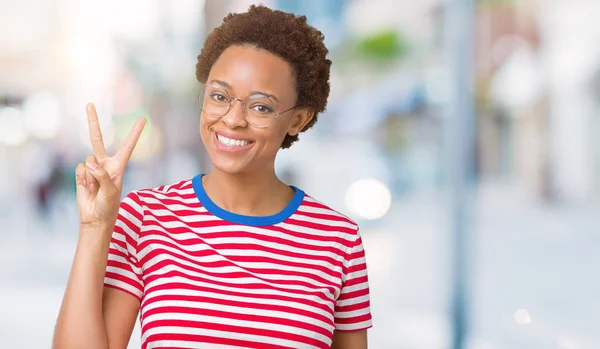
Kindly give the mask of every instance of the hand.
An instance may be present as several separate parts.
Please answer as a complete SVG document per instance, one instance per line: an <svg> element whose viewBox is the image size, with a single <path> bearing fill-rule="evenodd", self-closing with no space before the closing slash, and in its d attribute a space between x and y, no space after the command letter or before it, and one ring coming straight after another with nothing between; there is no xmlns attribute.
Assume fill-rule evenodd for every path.
<svg viewBox="0 0 600 349"><path fill-rule="evenodd" d="M94 155L88 155L85 164L79 163L76 170L76 179L77 185L76 190L77 204L80 217L80 226L85 227L112 227L116 220L118 213L122 188L122 183L125 169L145 125L145 119L141 118L137 121L123 144L115 156L109 157L106 152L96 111L93 104L87 104L86 109L89 129Z"/></svg>

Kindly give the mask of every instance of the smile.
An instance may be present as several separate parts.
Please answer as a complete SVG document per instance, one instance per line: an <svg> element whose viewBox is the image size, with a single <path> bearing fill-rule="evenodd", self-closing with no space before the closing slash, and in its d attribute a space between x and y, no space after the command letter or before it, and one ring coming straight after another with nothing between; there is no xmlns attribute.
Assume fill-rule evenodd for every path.
<svg viewBox="0 0 600 349"><path fill-rule="evenodd" d="M245 153L253 147L255 142L251 140L247 139L243 139L233 138L235 136L231 135L228 137L214 131L213 136L214 145L217 149L224 152L231 153Z"/></svg>
<svg viewBox="0 0 600 349"><path fill-rule="evenodd" d="M228 146L245 146L249 144L250 144L250 142L245 140L234 139L223 136L219 134L216 134L218 142L222 144Z"/></svg>

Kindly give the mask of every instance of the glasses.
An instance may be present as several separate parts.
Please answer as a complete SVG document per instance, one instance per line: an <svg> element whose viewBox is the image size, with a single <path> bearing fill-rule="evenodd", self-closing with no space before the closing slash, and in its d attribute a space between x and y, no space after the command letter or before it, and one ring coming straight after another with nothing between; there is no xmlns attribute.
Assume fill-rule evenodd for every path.
<svg viewBox="0 0 600 349"><path fill-rule="evenodd" d="M198 97L202 112L209 117L216 119L224 117L233 107L237 100L242 103L242 107L243 115L247 123L253 127L258 128L265 128L270 125L274 118L297 107L297 105L282 112L277 112L275 104L271 97L261 94L255 94L250 96L244 100L230 96L224 88L218 85L207 85L203 96Z"/></svg>

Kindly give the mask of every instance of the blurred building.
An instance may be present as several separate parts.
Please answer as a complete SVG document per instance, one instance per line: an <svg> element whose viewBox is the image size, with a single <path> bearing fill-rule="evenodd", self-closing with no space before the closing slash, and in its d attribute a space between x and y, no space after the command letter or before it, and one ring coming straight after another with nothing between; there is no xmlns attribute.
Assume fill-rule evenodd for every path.
<svg viewBox="0 0 600 349"><path fill-rule="evenodd" d="M594 136L598 126L597 96L593 94L594 74L599 68L598 50L595 44L599 30L598 23L590 13L598 13L598 3L589 1L568 2L560 1L537 6L532 2L520 2L513 6L489 1L478 6L477 65L480 108L480 163L484 174L515 179L535 196L543 199L574 202L585 202L598 198L597 143Z"/></svg>
<svg viewBox="0 0 600 349"><path fill-rule="evenodd" d="M198 135L199 110L197 100L201 88L195 79L195 63L205 37L229 12L244 12L254 0L90 0L25 0L0 3L0 261L7 267L0 270L0 336L8 347L44 347L49 339L76 242L77 216L74 200L73 169L90 151L84 107L87 102L96 103L106 142L114 152L138 116L149 121L128 169L124 191L174 182L208 170L211 166ZM474 264L473 269L471 349L590 348L600 347L596 268L600 238L597 203L600 198L600 70L600 1L594 0L476 0L474 64L477 119L476 174L477 202L472 215ZM451 240L449 234L447 196L446 129L452 120L445 111L455 94L451 87L444 19L447 2L439 0L406 1L388 0L263 0L265 5L302 14L324 33L333 63L329 104L316 127L300 137L301 141L280 154L276 166L282 177L359 222L367 250L372 288L375 325L369 341L373 348L448 348L450 335L449 300Z"/></svg>

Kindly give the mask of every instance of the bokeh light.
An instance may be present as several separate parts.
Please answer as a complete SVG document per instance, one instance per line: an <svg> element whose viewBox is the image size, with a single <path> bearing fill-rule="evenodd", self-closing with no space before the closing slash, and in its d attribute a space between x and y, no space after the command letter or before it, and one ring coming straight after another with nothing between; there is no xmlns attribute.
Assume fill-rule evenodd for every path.
<svg viewBox="0 0 600 349"><path fill-rule="evenodd" d="M50 139L56 137L59 133L62 122L62 115L59 101L53 94L42 92L43 93L34 94L25 100L23 107L23 112L26 126L30 133L34 136L41 139Z"/></svg>
<svg viewBox="0 0 600 349"><path fill-rule="evenodd" d="M28 139L28 134L22 113L20 109L13 107L0 108L0 143L10 146L17 146L22 144Z"/></svg>
<svg viewBox="0 0 600 349"><path fill-rule="evenodd" d="M361 218L369 220L373 220L381 218L387 213L391 205L391 194L387 186L378 180L368 178L370 179L362 179L355 182L348 188L345 197L346 207Z"/></svg>
<svg viewBox="0 0 600 349"><path fill-rule="evenodd" d="M532 321L531 315L527 309L519 309L515 312L514 317L516 322L520 325L526 325L531 323Z"/></svg>

